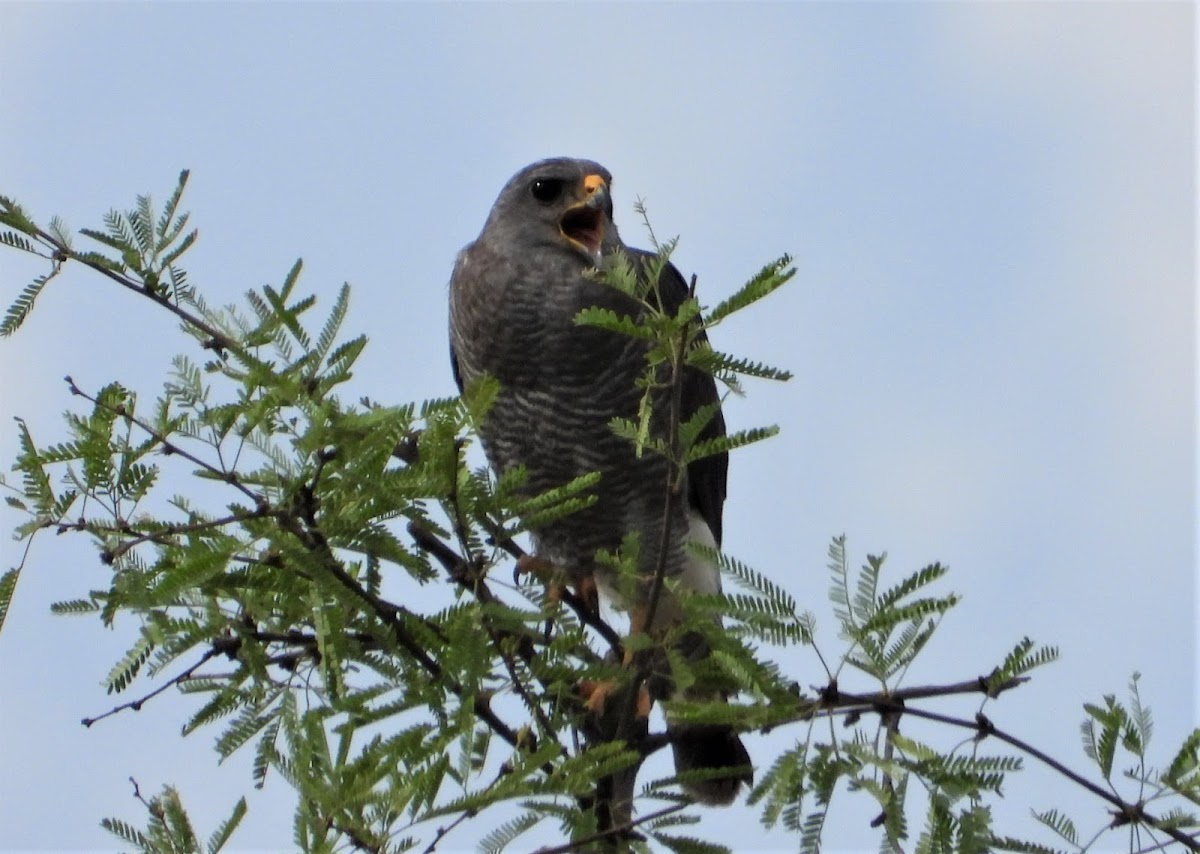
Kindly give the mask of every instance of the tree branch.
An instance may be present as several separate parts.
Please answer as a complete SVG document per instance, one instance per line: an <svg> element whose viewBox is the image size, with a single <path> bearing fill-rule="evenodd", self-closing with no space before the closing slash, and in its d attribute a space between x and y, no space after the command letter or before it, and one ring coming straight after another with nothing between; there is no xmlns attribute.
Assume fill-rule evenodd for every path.
<svg viewBox="0 0 1200 854"><path fill-rule="evenodd" d="M80 721L84 726L89 728L97 722L126 710L139 711L146 702L152 699L192 678L197 670L214 657L221 654L228 654L229 649L227 644L223 644L219 642L214 642L212 647L204 652L198 661L178 675L138 699L121 704L95 717L85 717Z"/></svg>
<svg viewBox="0 0 1200 854"><path fill-rule="evenodd" d="M1036 759L1114 807L1111 828L1133 823L1144 824L1166 834L1192 851L1200 851L1200 841L1171 826L1162 824L1158 818L1146 812L1141 802L1131 803L1125 801L1115 794L1090 781L1029 743L998 728L982 713L977 714L974 721L954 717L934 712L909 708L896 704L894 708L895 712L977 732L977 738L994 737Z"/></svg>
<svg viewBox="0 0 1200 854"><path fill-rule="evenodd" d="M267 505L266 499L253 491L240 480L235 472L224 470L207 462L178 446L148 423L136 417L123 405L114 406L106 403L80 389L69 375L64 378L72 395L80 396L94 405L133 423L145 432L161 446L164 454L180 456L207 472L215 478L233 486L245 495L259 507Z"/></svg>
<svg viewBox="0 0 1200 854"><path fill-rule="evenodd" d="M637 819L584 836L558 846L538 848L533 854L569 854L573 852L583 850L592 843L620 837L630 833L633 829L641 825L679 812L691 805L682 803L672 805L647 814Z"/></svg>
<svg viewBox="0 0 1200 854"><path fill-rule="evenodd" d="M237 342L199 317L171 301L165 294L159 293L146 284L138 282L121 274L82 255L47 232L39 228L35 228L35 235L54 248L57 258L74 260L110 279L122 287L148 299L175 315L186 324L207 336L209 342L206 346L210 349L226 349L238 352L242 352Z"/></svg>

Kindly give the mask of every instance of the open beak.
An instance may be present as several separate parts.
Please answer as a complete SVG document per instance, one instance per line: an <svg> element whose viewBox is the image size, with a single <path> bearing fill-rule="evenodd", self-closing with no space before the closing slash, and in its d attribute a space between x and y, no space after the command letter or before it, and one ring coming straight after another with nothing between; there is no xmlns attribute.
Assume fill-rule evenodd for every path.
<svg viewBox="0 0 1200 854"><path fill-rule="evenodd" d="M560 230L567 239L580 246L590 255L598 258L604 235L604 223L608 202L608 190L605 180L598 174L589 174L582 182L582 201L567 209L560 222Z"/></svg>

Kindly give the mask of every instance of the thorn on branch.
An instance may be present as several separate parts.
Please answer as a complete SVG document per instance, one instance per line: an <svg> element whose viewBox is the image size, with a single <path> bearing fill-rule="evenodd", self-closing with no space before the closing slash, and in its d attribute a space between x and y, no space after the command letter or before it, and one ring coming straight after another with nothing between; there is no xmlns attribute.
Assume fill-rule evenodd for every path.
<svg viewBox="0 0 1200 854"><path fill-rule="evenodd" d="M222 655L231 660L236 660L238 654L242 645L242 641L240 638L231 636L217 637L212 642L212 650L215 655Z"/></svg>
<svg viewBox="0 0 1200 854"><path fill-rule="evenodd" d="M402 439L398 442L392 452L392 455L403 462L408 465L413 465L418 461L419 455L419 445L420 433L416 431L411 431Z"/></svg>
<svg viewBox="0 0 1200 854"><path fill-rule="evenodd" d="M894 730L898 729L899 721L905 710L905 705L903 699L887 699L876 704L874 708L875 712L879 714L881 722L886 729L890 730Z"/></svg>
<svg viewBox="0 0 1200 854"><path fill-rule="evenodd" d="M214 351L221 360L225 360L226 350L230 348L232 343L228 338L219 337L214 335L201 343L201 349Z"/></svg>
<svg viewBox="0 0 1200 854"><path fill-rule="evenodd" d="M822 703L833 706L839 702L840 695L837 680L833 678L826 686L819 688L812 686L817 693Z"/></svg>
<svg viewBox="0 0 1200 854"><path fill-rule="evenodd" d="M1144 822L1146 818L1143 808L1143 801L1138 801L1137 803L1129 804L1124 804L1118 809L1109 811L1113 818L1109 828L1116 828L1132 824L1138 824Z"/></svg>
<svg viewBox="0 0 1200 854"><path fill-rule="evenodd" d="M86 521L84 517L80 517L76 522L72 523L61 522L57 525L56 534L61 535L65 533L75 531L77 532L86 530ZM52 522L48 521L41 526L49 528Z"/></svg>

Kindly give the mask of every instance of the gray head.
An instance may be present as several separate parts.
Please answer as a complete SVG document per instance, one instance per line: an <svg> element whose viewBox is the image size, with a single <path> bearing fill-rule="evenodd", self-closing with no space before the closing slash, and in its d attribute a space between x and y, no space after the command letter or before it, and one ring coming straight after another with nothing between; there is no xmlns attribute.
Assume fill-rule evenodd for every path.
<svg viewBox="0 0 1200 854"><path fill-rule="evenodd" d="M502 252L507 248L552 250L573 255L593 265L605 250L621 244L612 218L611 173L595 161L569 158L550 158L527 166L511 178L499 194L480 236L492 249Z"/></svg>

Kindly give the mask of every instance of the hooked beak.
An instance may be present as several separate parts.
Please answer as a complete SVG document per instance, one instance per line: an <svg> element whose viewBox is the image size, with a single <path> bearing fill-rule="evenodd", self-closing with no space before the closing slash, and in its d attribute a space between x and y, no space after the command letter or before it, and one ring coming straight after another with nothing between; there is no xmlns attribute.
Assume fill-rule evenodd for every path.
<svg viewBox="0 0 1200 854"><path fill-rule="evenodd" d="M599 257L600 250L604 235L604 222L609 200L608 189L605 180L598 174L588 174L581 183L581 194L584 199L566 210L560 222L560 230L568 240L584 249L590 256Z"/></svg>

